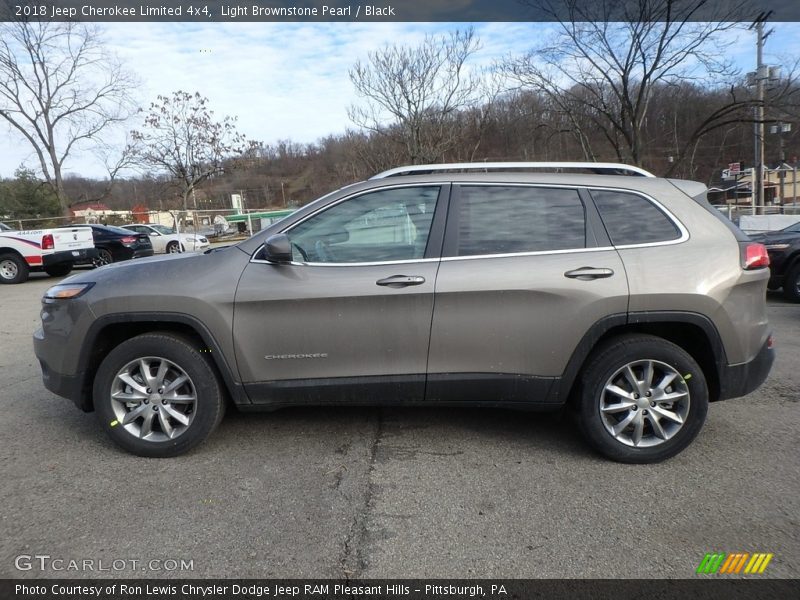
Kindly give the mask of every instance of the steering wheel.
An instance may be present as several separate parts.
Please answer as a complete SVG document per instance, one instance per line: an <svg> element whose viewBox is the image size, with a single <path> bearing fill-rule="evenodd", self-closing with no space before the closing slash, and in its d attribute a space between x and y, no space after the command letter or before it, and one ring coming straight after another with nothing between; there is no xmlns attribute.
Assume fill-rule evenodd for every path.
<svg viewBox="0 0 800 600"><path fill-rule="evenodd" d="M314 248L317 258L321 262L332 262L332 258L329 251L328 245L323 241L318 239L314 244Z"/></svg>
<svg viewBox="0 0 800 600"><path fill-rule="evenodd" d="M304 262L308 262L308 257L306 252L305 251L299 244L295 243L291 243L292 248L295 248L300 254L303 259Z"/></svg>

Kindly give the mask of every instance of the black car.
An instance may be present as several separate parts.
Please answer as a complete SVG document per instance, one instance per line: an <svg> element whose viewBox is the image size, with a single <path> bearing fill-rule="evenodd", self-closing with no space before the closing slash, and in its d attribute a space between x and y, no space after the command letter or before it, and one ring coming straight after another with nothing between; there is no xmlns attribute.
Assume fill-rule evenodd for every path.
<svg viewBox="0 0 800 600"><path fill-rule="evenodd" d="M146 234L138 234L122 228L93 224L84 225L92 228L94 242L97 253L91 262L97 267L115 262L144 257L153 256L154 252L151 241Z"/></svg>
<svg viewBox="0 0 800 600"><path fill-rule="evenodd" d="M774 290L782 287L785 297L789 300L800 303L800 221L781 230L752 235L750 237L766 246L770 260L770 278L767 288Z"/></svg>

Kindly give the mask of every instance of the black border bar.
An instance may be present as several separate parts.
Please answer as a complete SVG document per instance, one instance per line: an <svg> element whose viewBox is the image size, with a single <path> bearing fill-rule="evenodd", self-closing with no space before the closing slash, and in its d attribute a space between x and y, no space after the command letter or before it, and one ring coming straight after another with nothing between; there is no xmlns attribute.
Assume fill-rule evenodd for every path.
<svg viewBox="0 0 800 600"><path fill-rule="evenodd" d="M440 600L480 598L488 600L525 600L534 599L563 600L659 600L663 599L722 600L783 599L797 597L798 579L743 579L718 576L699 576L693 579L578 580L462 579L355 580L307 579L266 580L250 579L227 580L173 579L152 580L138 579L0 579L0 598L7 600L256 600L264 599L299 600Z"/></svg>
<svg viewBox="0 0 800 600"><path fill-rule="evenodd" d="M751 22L768 14L770 22L800 21L800 3L796 0L39 0L0 0L0 21L23 19L42 21L131 22L456 22L550 22L569 19L577 13L589 21L634 21L643 20L662 21L677 14L686 14L691 21L726 21ZM668 7L671 16L666 18Z"/></svg>

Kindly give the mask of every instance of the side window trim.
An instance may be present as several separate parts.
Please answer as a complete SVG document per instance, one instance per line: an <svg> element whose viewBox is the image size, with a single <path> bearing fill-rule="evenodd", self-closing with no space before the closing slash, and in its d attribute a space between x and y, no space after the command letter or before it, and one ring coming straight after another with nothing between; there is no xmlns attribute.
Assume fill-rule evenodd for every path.
<svg viewBox="0 0 800 600"><path fill-rule="evenodd" d="M578 186L570 185L503 182L453 182L451 191L444 242L441 255L443 260L463 260L479 258L541 255L584 252L610 248L610 243L606 246L602 246L596 238L595 230L597 225L602 226L595 208L591 202L587 202L587 190ZM561 189L571 190L576 192L583 206L585 222L585 246L581 248L553 250L531 251L497 254L462 256L458 255L460 225L459 220L459 210L462 199L462 187L482 187L515 187ZM596 224L589 209L590 205L597 217Z"/></svg>
<svg viewBox="0 0 800 600"><path fill-rule="evenodd" d="M376 187L350 194L329 203L310 213L301 219L280 230L280 233L290 234L295 227L316 216L342 203L373 192L412 187L434 187L439 188L436 205L423 257L405 260L350 262L341 263L331 262L291 262L295 266L334 267L348 267L401 264L440 261L451 191L451 184L447 182L432 182L430 183L420 183L393 185ZM263 263L270 263L261 257L265 246L261 245L252 255L250 262Z"/></svg>
<svg viewBox="0 0 800 600"><path fill-rule="evenodd" d="M609 187L594 186L586 189L591 197L592 190L601 191L610 191L637 195L653 205L677 228L680 233L679 237L673 239L655 242L647 242L631 244L625 244L613 245L610 238L610 234L606 231L611 247L618 249L624 249L650 247L678 244L687 241L690 237L688 230L683 224L670 210L657 200L651 196L643 192L637 190ZM592 196L592 204L599 217L599 211L596 207L594 199ZM600 223L605 231L605 226L600 217Z"/></svg>

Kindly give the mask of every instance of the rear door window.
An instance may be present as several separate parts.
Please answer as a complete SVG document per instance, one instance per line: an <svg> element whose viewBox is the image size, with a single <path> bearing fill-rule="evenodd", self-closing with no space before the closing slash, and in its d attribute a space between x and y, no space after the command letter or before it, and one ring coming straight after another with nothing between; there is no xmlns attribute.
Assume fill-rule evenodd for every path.
<svg viewBox="0 0 800 600"><path fill-rule="evenodd" d="M460 198L457 210L457 224L455 254L459 256L506 254L576 249L586 248L586 222L584 206L576 190L570 189L524 186L471 186L465 185L460 188Z"/></svg>

